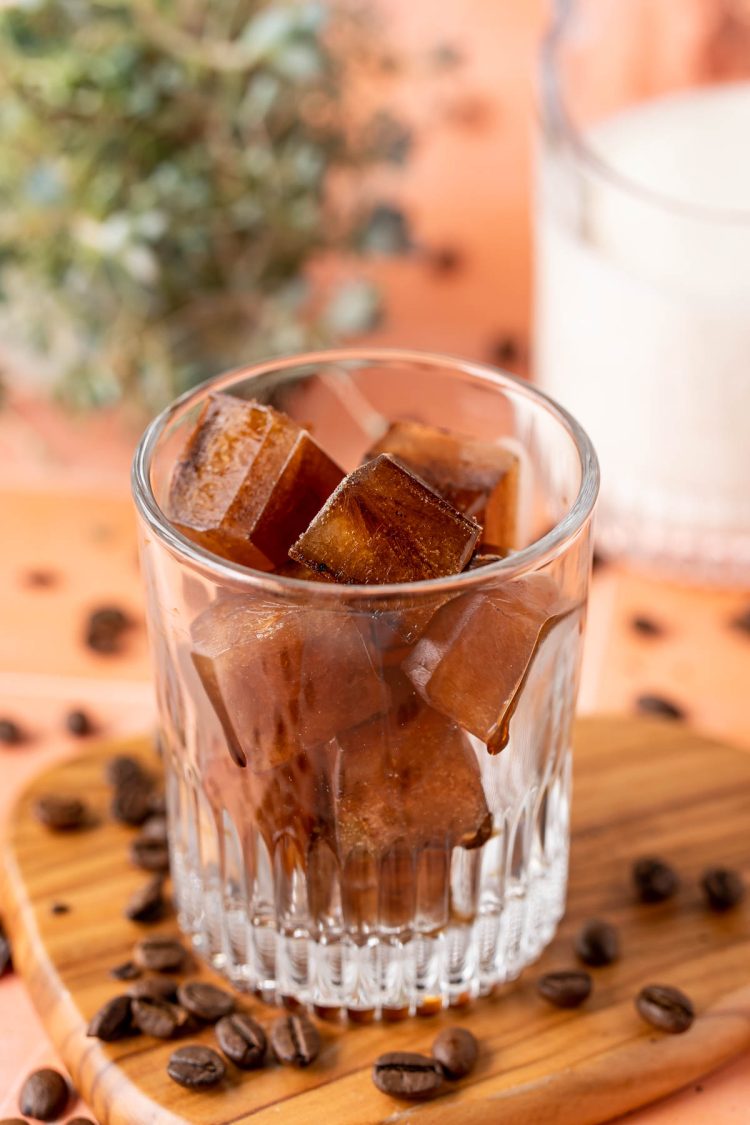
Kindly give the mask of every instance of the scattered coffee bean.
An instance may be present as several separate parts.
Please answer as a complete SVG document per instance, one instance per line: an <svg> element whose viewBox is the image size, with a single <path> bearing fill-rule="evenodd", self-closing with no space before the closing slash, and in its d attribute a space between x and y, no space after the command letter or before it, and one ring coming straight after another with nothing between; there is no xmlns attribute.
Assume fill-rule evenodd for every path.
<svg viewBox="0 0 750 1125"><path fill-rule="evenodd" d="M225 1065L219 1054L211 1048L198 1045L189 1045L177 1049L170 1057L167 1067L168 1076L183 1087L199 1089L215 1086L224 1078L226 1071Z"/></svg>
<svg viewBox="0 0 750 1125"><path fill-rule="evenodd" d="M175 1035L182 1022L182 1014L178 1008L166 1000L154 998L141 997L132 1000L132 1019L136 1027L144 1033L160 1039L170 1039Z"/></svg>
<svg viewBox="0 0 750 1125"><path fill-rule="evenodd" d="M612 963L619 958L619 938L618 933L614 926L607 922L594 919L586 923L575 938L574 947L577 956L583 963L592 967L603 967Z"/></svg>
<svg viewBox="0 0 750 1125"><path fill-rule="evenodd" d="M134 951L134 960L139 967L146 970L158 972L178 972L183 968L187 959L187 952L184 947L177 939L161 936L144 938L137 942Z"/></svg>
<svg viewBox="0 0 750 1125"><path fill-rule="evenodd" d="M608 564L608 559L595 549L592 556L592 572L596 572L605 568Z"/></svg>
<svg viewBox="0 0 750 1125"><path fill-rule="evenodd" d="M449 1027L442 1030L438 1035L432 1045L432 1055L439 1063L445 1075L450 1079L459 1079L467 1075L475 1066L479 1050L476 1038L468 1029L461 1027Z"/></svg>
<svg viewBox="0 0 750 1125"><path fill-rule="evenodd" d="M156 974L136 980L127 988L127 995L134 999L176 1000L177 982L168 976Z"/></svg>
<svg viewBox="0 0 750 1125"><path fill-rule="evenodd" d="M144 923L155 922L164 916L166 904L163 893L163 879L162 875L157 875L132 894L125 907L124 914L129 920Z"/></svg>
<svg viewBox="0 0 750 1125"><path fill-rule="evenodd" d="M117 755L108 762L105 772L105 776L108 783L116 787L132 784L151 784L151 779L138 759L129 755Z"/></svg>
<svg viewBox="0 0 750 1125"><path fill-rule="evenodd" d="M79 709L75 709L68 712L65 718L65 726L68 732L75 737L84 737L92 733L94 726L89 716L85 711Z"/></svg>
<svg viewBox="0 0 750 1125"><path fill-rule="evenodd" d="M0 977L7 971L12 970L12 953L10 941L2 923L0 921Z"/></svg>
<svg viewBox="0 0 750 1125"><path fill-rule="evenodd" d="M729 910L736 906L743 898L745 889L743 879L738 872L731 869L719 867L714 867L706 870L701 880L701 886L708 905L713 911L722 912Z"/></svg>
<svg viewBox="0 0 750 1125"><path fill-rule="evenodd" d="M582 1004L590 995L592 988L592 978L588 972L581 970L564 970L544 974L537 980L537 990L540 996L556 1007L565 1008L575 1008Z"/></svg>
<svg viewBox="0 0 750 1125"><path fill-rule="evenodd" d="M692 1025L694 1018L694 1009L691 1001L684 993L674 987L661 985L651 985L642 989L635 1001L638 1012L647 1023L656 1028L674 1034L685 1032Z"/></svg>
<svg viewBox="0 0 750 1125"><path fill-rule="evenodd" d="M319 1054L321 1046L319 1032L304 1014L288 1014L277 1019L272 1026L270 1039L275 1055L281 1063L301 1067L309 1066Z"/></svg>
<svg viewBox="0 0 750 1125"><path fill-rule="evenodd" d="M132 841L130 848L130 858L135 865L146 871L167 873L169 869L169 851L166 844L158 840L154 841L138 837Z"/></svg>
<svg viewBox="0 0 750 1125"><path fill-rule="evenodd" d="M51 904L50 911L53 915L65 915L69 913L71 909L68 903L59 901Z"/></svg>
<svg viewBox="0 0 750 1125"><path fill-rule="evenodd" d="M739 631L750 635L750 607L749 607L733 618L730 623L733 628Z"/></svg>
<svg viewBox="0 0 750 1125"><path fill-rule="evenodd" d="M161 815L156 815L150 814L142 826L138 834L138 840L154 842L166 843L168 838L166 817Z"/></svg>
<svg viewBox="0 0 750 1125"><path fill-rule="evenodd" d="M107 1042L115 1041L132 1033L132 1021L131 998L127 996L117 996L105 1003L93 1017L88 1025L87 1036L94 1037Z"/></svg>
<svg viewBox="0 0 750 1125"><path fill-rule="evenodd" d="M502 367L512 365L518 361L520 357L520 346L518 340L512 336L507 334L502 334L490 345L489 354L490 362L494 363Z"/></svg>
<svg viewBox="0 0 750 1125"><path fill-rule="evenodd" d="M117 786L110 807L110 811L113 818L119 822L131 826L137 826L142 825L150 815L149 801L150 797L150 786L139 782L131 782Z"/></svg>
<svg viewBox="0 0 750 1125"><path fill-rule="evenodd" d="M674 869L658 857L644 857L635 862L632 872L633 879L639 899L645 903L656 903L664 901L672 897L679 888L679 879Z"/></svg>
<svg viewBox="0 0 750 1125"><path fill-rule="evenodd" d="M235 1006L234 997L223 989L209 983L201 981L187 981L179 985L177 992L178 1003L187 1011L202 1021L212 1023L230 1014Z"/></svg>
<svg viewBox="0 0 750 1125"><path fill-rule="evenodd" d="M23 732L18 724L14 720L7 718L0 718L0 743L7 745L17 745L24 741L24 737Z"/></svg>
<svg viewBox="0 0 750 1125"><path fill-rule="evenodd" d="M19 1108L22 1114L44 1122L53 1121L62 1116L68 1103L70 1092L67 1082L59 1072L50 1068L43 1068L31 1073L24 1083L19 1096Z"/></svg>
<svg viewBox="0 0 750 1125"><path fill-rule="evenodd" d="M422 1099L434 1096L441 1089L443 1078L441 1067L438 1061L423 1055L410 1052L395 1051L383 1054L375 1061L372 1071L372 1078L376 1087L385 1094L406 1099Z"/></svg>
<svg viewBox="0 0 750 1125"><path fill-rule="evenodd" d="M427 256L427 262L430 268L434 273L443 275L455 273L460 270L464 263L464 259L461 251L455 248L447 247L437 248L429 252Z"/></svg>
<svg viewBox="0 0 750 1125"><path fill-rule="evenodd" d="M255 1069L263 1065L267 1043L265 1034L261 1026L247 1014L236 1013L220 1019L216 1025L216 1036L221 1049L228 1059L240 1069L247 1070Z"/></svg>
<svg viewBox="0 0 750 1125"><path fill-rule="evenodd" d="M76 797L57 794L46 794L38 799L35 803L34 810L37 817L45 826L54 831L67 831L81 828L86 821L87 810L83 801Z"/></svg>
<svg viewBox="0 0 750 1125"><path fill-rule="evenodd" d="M125 981L134 980L141 976L141 970L131 959L110 969L110 975L117 980Z"/></svg>
<svg viewBox="0 0 750 1125"><path fill-rule="evenodd" d="M58 581L58 575L52 570L40 569L31 569L23 575L23 583L27 586L40 589L53 587Z"/></svg>
<svg viewBox="0 0 750 1125"><path fill-rule="evenodd" d="M680 706L665 698L654 694L642 694L636 698L636 708L639 713L677 721L686 719L686 713Z"/></svg>
<svg viewBox="0 0 750 1125"><path fill-rule="evenodd" d="M117 607L102 607L91 612L87 619L84 637L87 646L98 653L110 654L118 651L122 634L126 631L130 624L130 620L124 612Z"/></svg>
<svg viewBox="0 0 750 1125"><path fill-rule="evenodd" d="M631 620L631 626L634 631L645 637L658 637L664 635L664 628L658 622L651 618L644 615L636 615Z"/></svg>

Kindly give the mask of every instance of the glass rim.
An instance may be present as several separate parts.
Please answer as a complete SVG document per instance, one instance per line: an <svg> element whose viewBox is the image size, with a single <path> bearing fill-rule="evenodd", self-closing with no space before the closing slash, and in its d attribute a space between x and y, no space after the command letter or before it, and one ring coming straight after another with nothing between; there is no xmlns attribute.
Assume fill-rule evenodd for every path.
<svg viewBox="0 0 750 1125"><path fill-rule="evenodd" d="M541 41L540 124L545 133L551 120L564 136L572 151L583 165L621 191L637 198L650 206L702 222L732 226L750 225L750 209L697 204L649 187L616 168L603 157L586 141L584 133L573 120L569 112L562 90L558 57L567 26L573 15L574 0L565 0L562 10L558 11Z"/></svg>
<svg viewBox="0 0 750 1125"><path fill-rule="evenodd" d="M414 349L354 347L317 350L275 357L235 369L209 379L181 394L148 424L136 448L132 464L131 483L136 508L141 518L171 554L214 580L223 580L275 595L305 595L305 600L329 601L347 597L353 600L378 601L399 597L460 592L482 584L490 577L512 578L535 569L555 559L577 535L592 514L599 489L600 474L597 456L588 434L570 414L546 394L517 377L486 364L443 354ZM224 559L189 539L172 524L154 496L150 472L153 456L170 421L191 402L198 402L213 390L223 390L240 381L300 367L352 361L417 363L434 367L453 368L523 397L549 413L569 435L578 455L582 477L578 493L562 519L540 538L497 562L469 571L419 581L382 584L317 583L258 570Z"/></svg>

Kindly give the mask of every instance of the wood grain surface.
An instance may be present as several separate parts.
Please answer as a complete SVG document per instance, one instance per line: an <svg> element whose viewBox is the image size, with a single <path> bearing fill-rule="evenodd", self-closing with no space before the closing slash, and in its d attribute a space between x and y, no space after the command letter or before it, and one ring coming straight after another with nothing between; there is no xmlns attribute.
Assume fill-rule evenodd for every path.
<svg viewBox="0 0 750 1125"><path fill-rule="evenodd" d="M148 928L124 920L121 906L144 878L125 858L130 831L112 823L106 813L110 793L103 779L103 764L116 751L148 755L147 740L98 746L37 777L15 808L6 847L4 900L18 967L75 1083L102 1125L222 1125L226 1122L351 1125L392 1122L528 1125L594 1125L675 1090L750 1047L750 902L725 915L710 914L703 904L697 880L708 863L738 867L750 878L750 755L701 739L678 724L599 718L580 722L577 731L569 910L549 951L519 981L464 1010L383 1027L320 1024L325 1046L318 1061L305 1072L275 1066L247 1075L228 1067L228 1078L219 1090L198 1094L180 1089L165 1076L165 1064L175 1045L143 1037L109 1045L85 1037L86 1022L104 1000L124 989L107 970L128 957L134 941L145 932L176 932L174 918ZM408 1106L376 1091L370 1080L371 1061L385 1049L428 1050L437 1030L450 1023L466 1024L481 1038L481 1057L474 1074L431 1103ZM582 921L593 916L608 918L622 929L623 958L615 965L594 971L595 990L584 1008L571 1013L553 1010L535 995L534 980L540 971L573 966L572 937ZM662 1035L642 1024L633 1007L633 995L646 983L670 983L688 991L699 1013L692 1030L681 1036ZM73 835L51 835L29 813L35 796L48 791L86 793L100 823ZM683 885L675 900L654 907L635 904L630 884L631 860L644 854L661 854L679 869ZM277 1013L249 997L244 1004L265 1024ZM66 902L68 913L52 914L52 903ZM211 1044L214 1033L208 1028L195 1038Z"/></svg>

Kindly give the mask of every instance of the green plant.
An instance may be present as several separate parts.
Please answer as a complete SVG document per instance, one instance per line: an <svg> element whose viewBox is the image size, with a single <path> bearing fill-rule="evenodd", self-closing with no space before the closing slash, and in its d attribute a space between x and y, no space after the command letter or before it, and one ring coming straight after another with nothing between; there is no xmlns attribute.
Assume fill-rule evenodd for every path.
<svg viewBox="0 0 750 1125"><path fill-rule="evenodd" d="M306 268L315 257L332 250L402 250L409 242L396 210L333 206L327 189L334 174L363 171L376 162L405 160L410 135L398 122L381 113L344 124L341 106L352 59L360 66L372 64L379 50L366 12L348 16L314 0L5 0L0 6L0 296L4 304L3 334L48 365L66 397L84 405L126 397L151 409L214 371L265 353L285 351L365 329L378 313L373 287L354 280L312 312Z"/></svg>

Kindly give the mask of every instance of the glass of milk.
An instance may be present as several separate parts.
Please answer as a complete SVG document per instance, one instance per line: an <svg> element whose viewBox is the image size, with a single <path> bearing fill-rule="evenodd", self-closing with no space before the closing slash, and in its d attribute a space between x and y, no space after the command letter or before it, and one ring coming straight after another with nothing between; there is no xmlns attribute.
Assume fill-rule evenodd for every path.
<svg viewBox="0 0 750 1125"><path fill-rule="evenodd" d="M578 417L597 446L603 472L598 534L603 553L633 558L688 577L728 583L750 581L750 0L572 0L558 5L557 19L544 45L541 106L542 122L536 221L536 372L540 385Z"/></svg>

